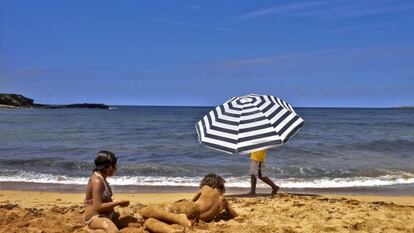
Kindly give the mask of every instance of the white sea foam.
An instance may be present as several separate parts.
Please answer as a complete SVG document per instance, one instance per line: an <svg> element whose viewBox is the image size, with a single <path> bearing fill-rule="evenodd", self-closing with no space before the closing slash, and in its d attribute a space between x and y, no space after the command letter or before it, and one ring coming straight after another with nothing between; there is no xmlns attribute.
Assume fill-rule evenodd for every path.
<svg viewBox="0 0 414 233"><path fill-rule="evenodd" d="M379 177L363 177L341 178L329 178L327 177L315 179L298 179L294 178L284 179L274 179L275 183L284 188L335 188L358 187L369 187L395 185L408 184L414 184L414 174L402 173L404 174L377 176ZM202 177L189 177L141 176L116 176L107 178L111 185L131 185L154 186L178 186L197 187ZM21 172L17 175L0 176L0 182L30 182L37 183L60 184L76 184L83 185L87 184L89 177L70 177L62 175L41 174L30 172ZM226 177L226 187L250 187L250 177L246 176L242 177ZM257 187L265 187L265 185L260 182Z"/></svg>

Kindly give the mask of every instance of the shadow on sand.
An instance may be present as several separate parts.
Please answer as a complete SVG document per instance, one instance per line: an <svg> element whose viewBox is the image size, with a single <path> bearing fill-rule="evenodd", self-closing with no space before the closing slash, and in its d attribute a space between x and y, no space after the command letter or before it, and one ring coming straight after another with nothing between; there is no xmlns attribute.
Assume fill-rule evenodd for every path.
<svg viewBox="0 0 414 233"><path fill-rule="evenodd" d="M257 193L254 195L247 193L242 193L240 194L229 194L224 196L229 197L277 197L278 195L282 195L299 196L303 196L316 197L320 197L320 195L314 194L296 193L279 193L275 195L274 194L264 193Z"/></svg>

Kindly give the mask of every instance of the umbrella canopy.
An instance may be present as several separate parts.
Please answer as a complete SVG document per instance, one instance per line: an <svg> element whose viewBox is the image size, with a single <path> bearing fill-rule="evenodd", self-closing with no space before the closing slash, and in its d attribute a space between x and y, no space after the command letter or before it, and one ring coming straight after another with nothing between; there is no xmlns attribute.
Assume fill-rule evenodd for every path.
<svg viewBox="0 0 414 233"><path fill-rule="evenodd" d="M268 95L263 95L252 94L244 96L232 98L223 104L213 109L196 124L199 142L205 146L229 153L239 153L243 154L278 146L286 142L302 127L304 120L296 114L296 113L290 104L276 97Z"/></svg>

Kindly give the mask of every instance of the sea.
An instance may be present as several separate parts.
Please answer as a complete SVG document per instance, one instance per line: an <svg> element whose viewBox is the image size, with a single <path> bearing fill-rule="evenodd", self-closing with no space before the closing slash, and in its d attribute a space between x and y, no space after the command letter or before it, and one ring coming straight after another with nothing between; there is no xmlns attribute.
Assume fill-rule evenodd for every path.
<svg viewBox="0 0 414 233"><path fill-rule="evenodd" d="M226 187L243 188L250 188L249 163L248 155L230 154L210 149L199 144L195 126L197 122L214 107L189 107L111 106L111 109L0 109L0 183L79 185L86 185L93 169L93 159L99 150L112 150L118 157L118 168L115 176L107 178L112 186L198 187L200 180L208 173L213 172L225 177ZM392 108L295 108L296 112L305 120L305 124L297 134L282 146L269 150L264 173L282 188L291 189L383 188L400 190L414 187L414 109ZM264 183L258 182L258 187L267 187Z"/></svg>

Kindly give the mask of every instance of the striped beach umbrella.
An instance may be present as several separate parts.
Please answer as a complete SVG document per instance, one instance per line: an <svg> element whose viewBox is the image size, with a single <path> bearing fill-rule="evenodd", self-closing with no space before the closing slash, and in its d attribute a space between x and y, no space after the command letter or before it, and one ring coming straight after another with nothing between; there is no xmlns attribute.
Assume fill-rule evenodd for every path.
<svg viewBox="0 0 414 233"><path fill-rule="evenodd" d="M203 117L196 125L199 142L204 146L229 153L237 153L244 154L274 147L281 145L286 142L302 127L304 120L296 114L296 113L290 104L276 97L268 95L263 95L251 94L246 96L234 97L223 104L216 107Z"/></svg>

